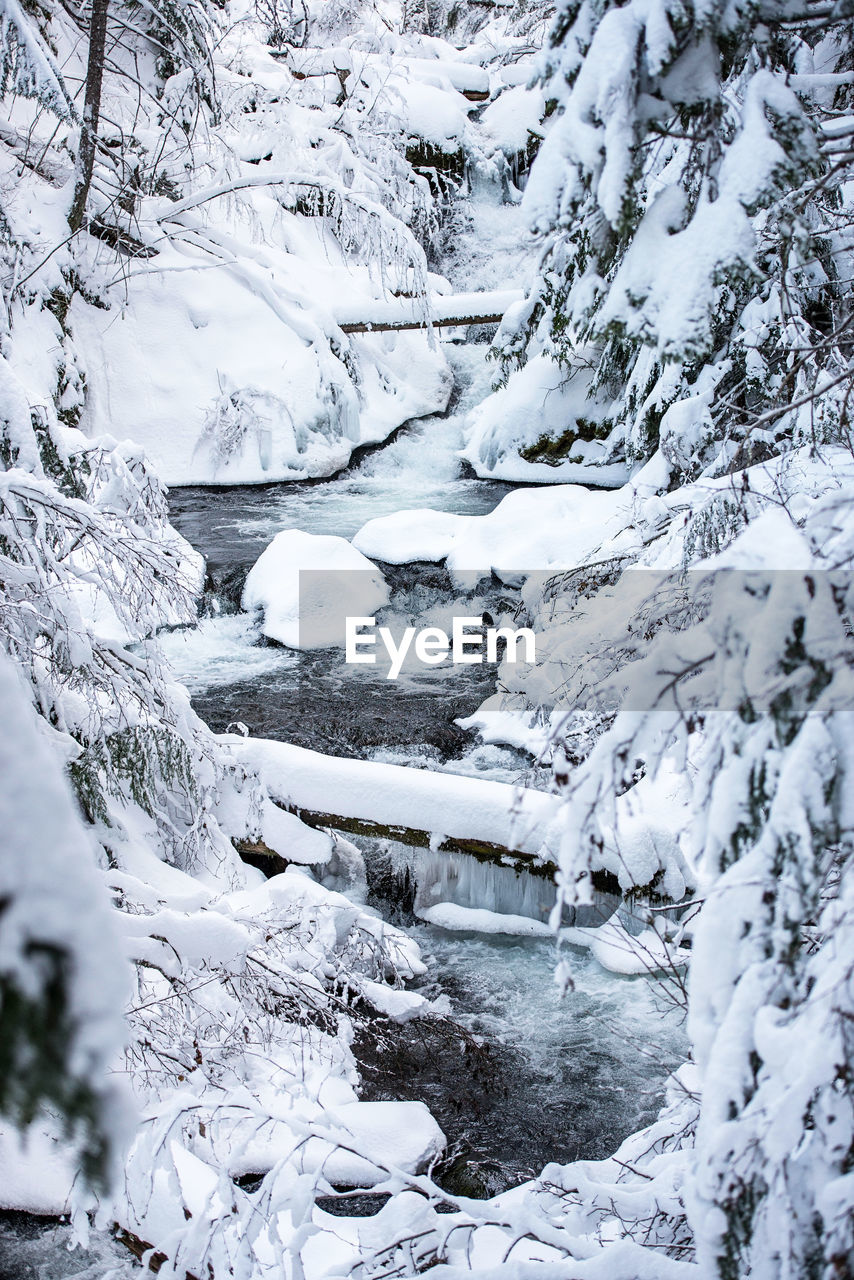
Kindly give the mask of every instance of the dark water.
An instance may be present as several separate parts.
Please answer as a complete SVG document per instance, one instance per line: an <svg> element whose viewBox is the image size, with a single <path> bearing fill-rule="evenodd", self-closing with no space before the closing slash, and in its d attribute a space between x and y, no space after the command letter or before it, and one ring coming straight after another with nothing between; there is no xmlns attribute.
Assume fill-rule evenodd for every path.
<svg viewBox="0 0 854 1280"><path fill-rule="evenodd" d="M195 708L212 729L222 733L233 722L243 723L253 735L283 740L338 755L365 756L380 747L426 748L441 760L457 757L475 744L476 735L459 727L455 721L472 714L496 688L495 665L406 669L397 680L388 680L384 661L371 667L346 665L340 650L288 651L263 637L259 620L236 612L240 589L225 596L214 583L209 592L206 616L195 631L178 631L160 638L174 669L192 693ZM390 609L378 612L380 625L394 620L400 625L425 625L431 608L445 612L453 605L458 613L477 616L517 606L508 589L485 582L477 593L460 598L443 568L431 565L383 566L393 594ZM242 585L242 574L226 564L222 580ZM217 493L208 502L229 503L230 495Z"/></svg>
<svg viewBox="0 0 854 1280"><path fill-rule="evenodd" d="M15 1211L0 1211L0 1280L106 1280L131 1280L145 1274L124 1248L105 1232L93 1231L87 1248L70 1248L72 1237L71 1227L67 1224Z"/></svg>
<svg viewBox="0 0 854 1280"><path fill-rule="evenodd" d="M430 963L428 994L449 994L458 1018L471 1038L426 1033L416 1023L388 1031L395 1077L388 1079L388 1061L379 1064L359 1040L354 1047L361 1065L366 1097L402 1097L425 1100L461 1157L454 1170L452 1153L449 1189L477 1195L476 1179L483 1181L483 1191L498 1190L536 1175L548 1162L606 1158L626 1135L653 1121L660 1105L662 1081L681 1059L684 1038L673 1017L664 1015L654 992L642 979L618 979L604 971L587 953L574 952L574 988L562 997L553 980L556 951L552 941L467 933L452 934L422 924L412 930ZM462 1163L475 1185L468 1188L458 1182Z"/></svg>

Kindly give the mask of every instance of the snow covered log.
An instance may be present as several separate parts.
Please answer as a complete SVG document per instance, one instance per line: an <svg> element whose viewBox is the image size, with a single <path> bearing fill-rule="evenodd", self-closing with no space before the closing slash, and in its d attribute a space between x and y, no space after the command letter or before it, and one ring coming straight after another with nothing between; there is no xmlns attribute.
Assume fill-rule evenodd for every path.
<svg viewBox="0 0 854 1280"><path fill-rule="evenodd" d="M548 833L559 808L559 798L546 793L497 782L376 762L333 757L288 743L224 736L244 764L259 771L272 798L306 824L467 855L552 879L556 869ZM618 879L603 867L593 872L593 886L598 892L620 894Z"/></svg>
<svg viewBox="0 0 854 1280"><path fill-rule="evenodd" d="M501 290L497 291L482 291L456 295L435 295L429 301L426 313L434 326L471 325L501 322L505 312L510 306L522 300L524 296L520 290ZM337 309L335 318L343 332L348 333L416 329L426 327L425 309L420 299L393 298Z"/></svg>

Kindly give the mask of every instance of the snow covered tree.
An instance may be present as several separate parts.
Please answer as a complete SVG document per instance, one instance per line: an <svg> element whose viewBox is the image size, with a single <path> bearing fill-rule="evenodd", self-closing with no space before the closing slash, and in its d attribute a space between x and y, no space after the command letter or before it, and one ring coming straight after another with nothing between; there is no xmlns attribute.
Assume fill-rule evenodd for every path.
<svg viewBox="0 0 854 1280"><path fill-rule="evenodd" d="M573 0L560 6L544 61L544 81L556 118L535 163L525 197L531 225L545 239L536 283L526 306L509 319L496 342L505 373L540 351L561 364L578 389L578 407L560 440L530 441L524 458L552 461L572 455L581 442L597 442L596 463L645 461L660 446L675 476L725 472L741 462L775 453L791 439L831 440L848 429L850 311L844 282L851 245L850 222L840 207L839 190L850 167L851 21L842 8L770 2L746 6L634 2L618 6Z"/></svg>
<svg viewBox="0 0 854 1280"><path fill-rule="evenodd" d="M73 102L61 71L45 37L33 15L16 0L0 0L0 100L12 94L36 100L40 106L67 122L73 123L77 118ZM8 243L14 238L1 202L0 205L0 241Z"/></svg>
<svg viewBox="0 0 854 1280"><path fill-rule="evenodd" d="M89 21L89 40L83 116L78 151L75 188L69 215L69 225L73 233L79 231L83 223L92 176L97 146L106 45L108 8L109 0L92 0Z"/></svg>
<svg viewBox="0 0 854 1280"><path fill-rule="evenodd" d="M691 627L671 630L679 590L675 580L655 605L657 635L619 675L624 709L569 780L561 866L562 896L576 901L614 817L615 797L635 785L639 769L652 783L668 760L688 786L687 845L700 879L700 911L686 929L693 942L688 988L688 1020L699 1076L693 1162L680 1176L685 1211L702 1271L729 1280L749 1276L850 1277L854 1246L850 1208L850 1169L854 1124L850 1071L854 970L854 830L851 807L852 650L845 617L851 606L850 575L815 573L722 572L691 575L705 616ZM677 1111L672 1158L683 1164L685 1107ZM645 1220L625 1233L636 1241L649 1226ZM682 1257L686 1236L669 1237ZM750 527L740 539L756 544Z"/></svg>
<svg viewBox="0 0 854 1280"><path fill-rule="evenodd" d="M0 98L12 91L23 96L36 98L45 107L63 119L74 119L75 111L61 72L33 17L15 0L2 0L0 7Z"/></svg>
<svg viewBox="0 0 854 1280"><path fill-rule="evenodd" d="M566 575L583 608L595 610L597 585L618 583L627 559L679 572L644 608L601 665L583 664L557 725L560 784L567 793L559 887L564 903L582 900L615 827L618 800L678 777L683 791L683 846L700 885L665 926L667 894L660 880L635 884L651 927L691 949L686 1006L695 1062L679 1076L661 1120L594 1171L576 1165L555 1173L562 1223L618 1242L608 1277L658 1275L655 1263L619 1249L637 1243L686 1271L721 1277L849 1277L854 1274L851 1206L854 841L851 809L850 487L835 488L827 460L850 446L851 341L851 22L843 6L595 4L584 1L561 6L543 66L555 120L535 162L524 200L543 247L536 283L526 303L509 313L496 342L510 392L544 356L562 371L548 386L566 396L567 420L543 439L529 398L529 437L513 441L525 460L555 462L580 454L592 480L597 466L627 463L623 476L650 459L634 491L630 552L592 555L593 574ZM483 457L509 445L497 411L476 441ZM571 769L573 723L598 727ZM699 565L693 598L679 570ZM791 553L804 572L772 572ZM700 476L707 482L678 497L680 483Z"/></svg>
<svg viewBox="0 0 854 1280"><path fill-rule="evenodd" d="M105 70L108 62L115 77L130 76L135 82L138 53L154 55L155 77L146 90L161 97L165 109L155 149L161 153L174 124L185 136L191 133L202 102L212 107L215 95L210 49L214 21L210 7L202 0L159 0L153 4L140 5L131 0L110 10L109 0L91 0L85 32L88 48L83 110L77 158L75 187L68 219L74 233L83 226L98 149L98 132ZM118 208L134 209L134 193L146 185L141 173L139 144L127 141L120 150L122 188L115 202ZM108 37L112 51L117 48L131 55L131 66L125 66L123 57L108 56ZM157 184L156 166L150 184Z"/></svg>
<svg viewBox="0 0 854 1280"><path fill-rule="evenodd" d="M124 1044L125 1032L121 1010L129 990L129 971L123 962L106 892L96 873L94 843L81 822L70 789L29 700L22 680L5 654L0 654L0 705L3 711L3 733L0 739L0 811L4 848L0 866L0 1112L24 1128L48 1107L56 1115L77 1153L85 1180L101 1186L115 1170L116 1140L123 1128L121 1095L107 1075Z"/></svg>
<svg viewBox="0 0 854 1280"><path fill-rule="evenodd" d="M0 1110L22 1128L45 1114L59 1116L86 1182L102 1186L115 1171L116 1140L121 1132L121 1107L106 1075L124 1044L122 1009L131 983L122 968L96 859L120 838L129 810L150 824L150 840L162 857L188 866L215 844L219 832L204 806L218 775L203 730L180 691L169 686L156 652L136 654L100 633L92 618L110 616L141 640L169 617L192 616L192 556L186 564L166 522L162 491L139 458L118 449L69 452L53 413L35 411L6 360L0 357L0 703L3 709L2 812L5 837L0 884Z"/></svg>
<svg viewBox="0 0 854 1280"><path fill-rule="evenodd" d="M73 23L72 35L87 48L84 97L77 148L75 181L68 222L74 233L82 228L99 149L98 134L105 71L108 67L113 76L128 77L148 94L165 94L163 127L168 135L171 122L179 124L185 135L198 113L200 103L213 104L215 93L210 47L215 18L206 0L164 0L142 5L132 0L109 7L109 0L93 0L86 10L62 15ZM0 98L12 93L35 99L64 122L77 123L78 117L69 88L50 48L47 29L52 16L49 8L33 13L13 0L3 0L0 10ZM140 141L125 139L118 156L138 187L140 183ZM138 81L139 54L153 56L155 75L149 85ZM155 140L155 149L162 150L165 138Z"/></svg>

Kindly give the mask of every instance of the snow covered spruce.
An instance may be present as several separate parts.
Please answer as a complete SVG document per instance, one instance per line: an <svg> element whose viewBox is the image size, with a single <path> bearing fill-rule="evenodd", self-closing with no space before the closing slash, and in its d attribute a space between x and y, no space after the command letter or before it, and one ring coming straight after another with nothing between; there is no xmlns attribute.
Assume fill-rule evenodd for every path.
<svg viewBox="0 0 854 1280"><path fill-rule="evenodd" d="M72 1212L77 1235L114 1223L131 1249L155 1250L162 1277L458 1276L846 1280L854 1274L852 1039L854 971L851 643L854 471L851 462L851 20L840 5L559 4L535 88L526 88L546 6L286 4L23 5L0 0L2 319L0 384L0 690L4 714L0 936L0 1158L3 1203L41 1213ZM445 407L451 387L445 360L429 332L346 333L403 294L428 318L445 233L480 175L501 184L511 203L540 141L524 204L540 253L526 301L511 305L495 342L502 384L471 417L466 455L478 474L544 484L509 495L488 518L408 511L370 521L353 540L352 558L444 561L459 578L485 568L518 582L537 643L536 662L500 672L503 690L470 720L488 740L516 743L552 761L555 793L525 798L545 819L541 842L559 866L553 929L569 943L562 909L589 899L594 869L614 874L642 922L635 939L616 921L589 942L611 968L650 973L687 1016L693 1056L672 1076L661 1116L606 1160L547 1167L535 1181L483 1203L449 1195L430 1176L445 1139L423 1104L360 1102L351 1040L365 1008L399 1021L438 1012L405 984L424 967L412 939L320 882L331 865L359 880L359 852L282 810L282 759L318 795L333 776L361 802L361 781L281 747L215 738L194 713L157 647L158 629L193 623L204 566L169 524L161 480L217 484L329 475L408 418ZM295 617L257 573L243 603L263 607L269 634L290 644ZM364 1187L390 1196L372 1219L329 1215L317 1199ZM267 881L239 858L236 847L277 851L289 869ZM411 810L431 788L409 779L386 800ZM482 820L506 840L507 817L481 788ZM572 982L572 952L565 948L558 978Z"/></svg>

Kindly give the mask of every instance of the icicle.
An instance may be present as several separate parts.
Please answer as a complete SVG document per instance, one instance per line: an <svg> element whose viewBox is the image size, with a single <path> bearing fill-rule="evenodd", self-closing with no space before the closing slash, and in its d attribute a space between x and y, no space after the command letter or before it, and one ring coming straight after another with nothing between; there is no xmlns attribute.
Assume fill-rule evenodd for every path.
<svg viewBox="0 0 854 1280"><path fill-rule="evenodd" d="M548 878L516 871L512 868L479 861L473 857L456 853L416 850L413 862L416 884L415 910L442 902L451 902L461 906L483 908L500 913L523 915L546 921L555 901L555 886Z"/></svg>

